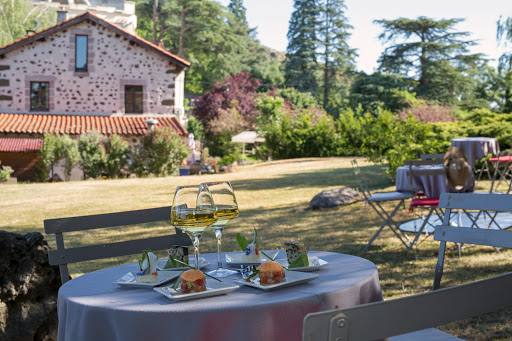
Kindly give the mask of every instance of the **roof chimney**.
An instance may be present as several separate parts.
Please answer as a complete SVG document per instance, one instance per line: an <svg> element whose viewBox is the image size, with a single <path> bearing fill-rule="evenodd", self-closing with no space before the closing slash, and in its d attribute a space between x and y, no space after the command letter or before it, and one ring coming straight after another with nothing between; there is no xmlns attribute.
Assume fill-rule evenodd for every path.
<svg viewBox="0 0 512 341"><path fill-rule="evenodd" d="M68 12L64 6L63 6L58 10L57 11L57 23L64 22L62 21L68 20Z"/></svg>
<svg viewBox="0 0 512 341"><path fill-rule="evenodd" d="M148 131L154 131L155 127L154 126L158 124L158 120L154 119L147 119L146 122L148 126Z"/></svg>

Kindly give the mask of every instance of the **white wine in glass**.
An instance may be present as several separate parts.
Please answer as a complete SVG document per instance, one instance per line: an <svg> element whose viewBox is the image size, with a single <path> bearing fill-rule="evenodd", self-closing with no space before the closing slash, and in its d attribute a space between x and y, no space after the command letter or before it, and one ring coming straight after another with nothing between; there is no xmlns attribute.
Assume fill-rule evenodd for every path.
<svg viewBox="0 0 512 341"><path fill-rule="evenodd" d="M176 190L171 211L171 224L189 235L193 241L195 261L195 268L199 270L199 239L202 233L211 225L217 221L216 208L211 195L207 187L202 185L194 186L179 186Z"/></svg>
<svg viewBox="0 0 512 341"><path fill-rule="evenodd" d="M224 181L222 182L214 182L204 183L208 188L213 198L217 210L216 214L217 220L212 226L215 232L217 243L218 268L208 273L216 277L225 277L237 273L236 271L223 268L221 253L221 245L222 231L230 221L239 215L239 209L233 189L230 182Z"/></svg>

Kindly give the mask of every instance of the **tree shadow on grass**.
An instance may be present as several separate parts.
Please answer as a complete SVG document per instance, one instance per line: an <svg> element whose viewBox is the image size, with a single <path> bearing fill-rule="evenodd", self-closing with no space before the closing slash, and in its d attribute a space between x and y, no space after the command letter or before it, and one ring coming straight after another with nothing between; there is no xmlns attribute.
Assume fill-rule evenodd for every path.
<svg viewBox="0 0 512 341"><path fill-rule="evenodd" d="M324 186L332 186L357 187L359 183L359 179L354 176L354 171L350 168L340 168L336 169L331 169L283 175L277 178L245 180L237 180L231 181L232 186L237 190L253 191L254 190L264 190L284 188L300 188ZM375 189L385 189L393 184L385 174L384 166L380 165L372 165L368 166L360 167L364 178L370 188Z"/></svg>

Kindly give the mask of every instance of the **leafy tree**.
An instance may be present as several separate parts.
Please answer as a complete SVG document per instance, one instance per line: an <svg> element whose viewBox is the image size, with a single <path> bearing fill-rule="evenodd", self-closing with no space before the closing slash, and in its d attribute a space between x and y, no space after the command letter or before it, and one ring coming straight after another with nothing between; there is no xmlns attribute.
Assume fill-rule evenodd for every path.
<svg viewBox="0 0 512 341"><path fill-rule="evenodd" d="M244 121L247 128L253 128L256 121L256 116L257 112L254 108L254 101L259 95L256 91L261 83L258 79L251 79L249 74L243 72L227 78L222 83L214 86L211 91L201 96L197 99L196 106L194 111L195 117L201 121L207 133L210 131L211 122L219 117L222 110L226 110L232 107L236 108L240 115L240 119Z"/></svg>
<svg viewBox="0 0 512 341"><path fill-rule="evenodd" d="M397 91L413 91L416 82L413 81L401 75L391 74L383 74L378 71L370 75L363 73L357 75L351 89L349 97L350 107L355 111L360 105L363 112L378 112L377 109L381 108L394 111L404 108L408 105L401 96L397 96Z"/></svg>
<svg viewBox="0 0 512 341"><path fill-rule="evenodd" d="M202 140L204 131L203 125L201 121L200 121L194 117L189 117L187 124L187 130L189 133L193 133L196 140Z"/></svg>
<svg viewBox="0 0 512 341"><path fill-rule="evenodd" d="M119 177L123 175L123 171L127 165L128 162L129 146L128 142L124 140L118 135L113 135L105 142L104 146L106 155L105 162L105 167L108 174L111 178Z"/></svg>
<svg viewBox="0 0 512 341"><path fill-rule="evenodd" d="M80 159L80 155L77 140L72 139L69 135L65 134L60 136L59 137L57 147L55 150L55 160L64 160L65 180L69 181L72 169L78 164Z"/></svg>
<svg viewBox="0 0 512 341"><path fill-rule="evenodd" d="M47 5L43 5L39 4L36 8L30 0L0 0L0 46L3 46L23 37L32 31L33 32L38 31L51 25L56 22L56 13L55 9Z"/></svg>
<svg viewBox="0 0 512 341"><path fill-rule="evenodd" d="M275 94L284 98L285 100L289 101L293 108L298 110L300 109L315 108L319 107L315 97L311 93L307 92L301 92L294 88L279 88L281 89L276 89Z"/></svg>
<svg viewBox="0 0 512 341"><path fill-rule="evenodd" d="M415 77L418 82L418 86L416 90L417 95L427 99L438 100L444 103L452 103L457 100L458 95L464 91L468 91L467 87L471 82L467 71L478 67L483 59L481 54L468 54L468 48L476 44L473 40L464 40L470 34L466 32L453 32L454 26L464 19L448 19L436 20L424 17L413 19L401 18L394 20L377 20L373 22L381 25L384 29L383 33L378 37L386 44L390 43L379 59L380 65L380 70L406 76Z"/></svg>
<svg viewBox="0 0 512 341"><path fill-rule="evenodd" d="M96 178L100 176L105 166L106 160L105 141L108 139L96 130L92 130L82 135L81 135L78 141L78 149L82 160L81 163L85 178Z"/></svg>
<svg viewBox="0 0 512 341"><path fill-rule="evenodd" d="M497 70L499 77L499 87L502 91L500 105L502 112L512 113L512 49L500 56L498 70ZM512 43L512 17L504 18L500 17L497 23L497 37L498 43L507 46L509 42Z"/></svg>
<svg viewBox="0 0 512 341"><path fill-rule="evenodd" d="M132 170L139 176L149 176L147 175L163 176L177 173L179 165L188 157L189 153L188 146L185 139L179 136L172 128L166 127L149 132L145 135L140 146L134 153L133 157Z"/></svg>
<svg viewBox="0 0 512 341"><path fill-rule="evenodd" d="M318 40L317 33L320 7L317 0L294 0L294 10L291 16L287 36L289 42L287 48L287 61L285 67L285 84L289 87L293 87L302 92L309 92L316 95L318 89L318 85L316 75L318 68L316 51L318 44Z"/></svg>
<svg viewBox="0 0 512 341"><path fill-rule="evenodd" d="M350 86L351 74L354 68L354 58L356 54L355 50L350 48L347 41L350 36L349 30L352 28L344 14L346 7L343 0L323 0L319 19L320 23L318 35L320 50L320 58L319 62L323 64L321 68L323 76L322 89L322 99L323 107L327 112L337 115L339 108L343 105L342 100L348 95L348 91Z"/></svg>

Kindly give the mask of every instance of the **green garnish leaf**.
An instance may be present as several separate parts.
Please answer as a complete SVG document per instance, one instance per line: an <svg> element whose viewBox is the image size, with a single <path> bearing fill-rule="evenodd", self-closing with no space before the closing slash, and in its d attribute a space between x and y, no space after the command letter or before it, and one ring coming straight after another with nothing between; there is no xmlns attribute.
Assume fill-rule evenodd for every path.
<svg viewBox="0 0 512 341"><path fill-rule="evenodd" d="M293 262L289 266L289 268L292 268L305 267L309 266L309 262L308 258L307 253L303 253Z"/></svg>
<svg viewBox="0 0 512 341"><path fill-rule="evenodd" d="M178 289L180 287L181 281L181 273L180 275L175 282L171 287L173 289Z"/></svg>
<svg viewBox="0 0 512 341"><path fill-rule="evenodd" d="M179 261L175 256L171 255L169 255L169 258L166 263L164 267L164 269L171 268L175 268L180 267L179 265Z"/></svg>
<svg viewBox="0 0 512 341"><path fill-rule="evenodd" d="M237 242L239 246L242 251L246 251L245 250L248 246L249 245L246 238L239 233L237 233L236 238Z"/></svg>
<svg viewBox="0 0 512 341"><path fill-rule="evenodd" d="M148 253L153 251L150 249L146 249L148 250L143 251L143 253L141 257L138 262L139 264L140 271L144 271L144 268L143 270L142 265L145 259L147 259L148 263L148 271L150 268L150 262Z"/></svg>

